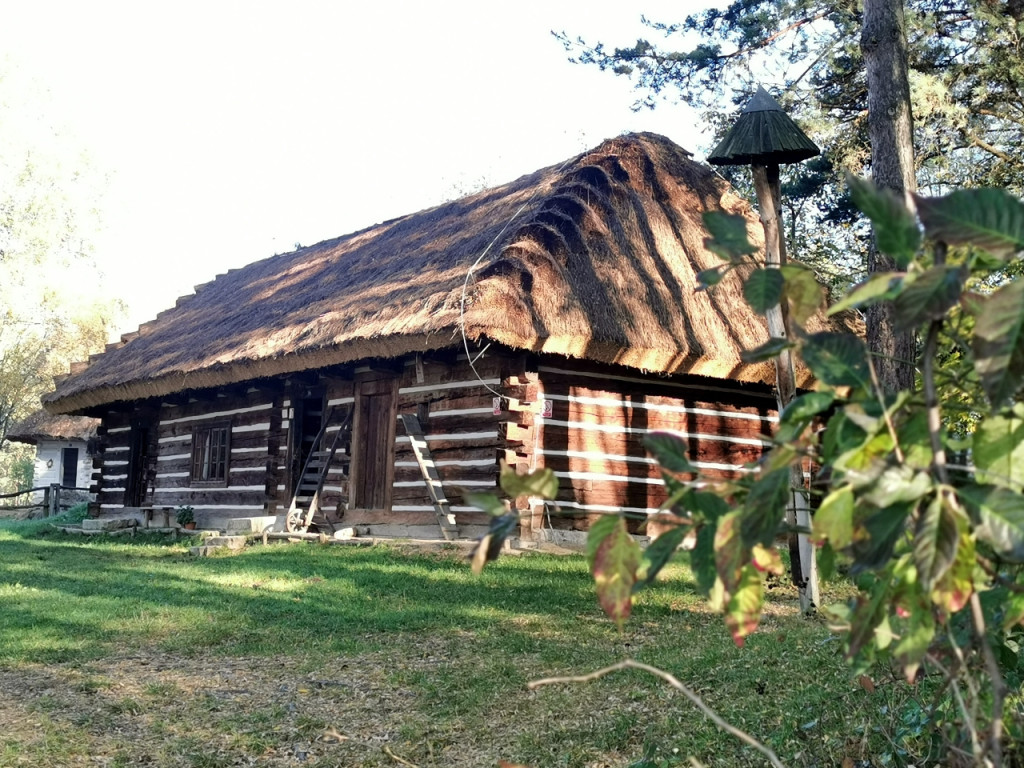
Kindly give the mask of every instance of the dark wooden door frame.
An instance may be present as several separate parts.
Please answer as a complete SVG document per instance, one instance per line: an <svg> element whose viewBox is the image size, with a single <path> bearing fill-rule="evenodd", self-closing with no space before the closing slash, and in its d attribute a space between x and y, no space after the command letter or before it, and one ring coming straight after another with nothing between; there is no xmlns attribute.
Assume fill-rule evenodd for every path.
<svg viewBox="0 0 1024 768"><path fill-rule="evenodd" d="M319 387L313 388L305 387L292 392L290 397L292 418L290 418L288 440L288 477L286 486L288 497L294 496L306 455L303 449L304 436L311 431L307 428L306 408L309 401L319 400L320 421L312 432L314 436L318 433L326 414L326 394L324 389ZM311 446L310 450L316 450L316 446Z"/></svg>
<svg viewBox="0 0 1024 768"><path fill-rule="evenodd" d="M352 459L350 483L350 508L387 510L391 508L394 477L394 447L396 431L398 396L398 379L393 376L381 377L356 379L355 386L355 407L352 437ZM367 423L370 398L385 397L383 404L387 409L385 427L372 443L368 440L367 430L373 426ZM376 471L379 476L372 478L381 484L383 503L379 506L367 507L362 491L365 484L367 471Z"/></svg>

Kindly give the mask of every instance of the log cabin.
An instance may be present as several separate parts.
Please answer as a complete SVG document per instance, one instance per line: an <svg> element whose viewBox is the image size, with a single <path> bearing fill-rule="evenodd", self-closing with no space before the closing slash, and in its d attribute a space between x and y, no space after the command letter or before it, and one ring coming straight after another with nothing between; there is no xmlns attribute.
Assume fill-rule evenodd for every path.
<svg viewBox="0 0 1024 768"><path fill-rule="evenodd" d="M495 489L501 460L521 469L551 467L560 481L557 503L522 500L520 535L525 541L552 530L584 530L594 515L626 509L638 532L666 498L658 467L643 449L642 438L651 430L671 429L687 438L694 461L711 472L736 473L760 457L776 414L772 364L743 362L740 351L766 342L765 320L748 309L735 273L711 291L698 291L697 273L722 263L705 245L704 211L721 210L747 216L752 243L764 238L750 207L713 170L661 135L642 133L619 136L573 158L501 186L222 274L72 371L43 402L52 413L92 416L102 421L94 476L98 515L137 515L150 509L192 505L201 528L346 531L365 535L468 539L483 531L488 519L464 499L465 491Z"/></svg>

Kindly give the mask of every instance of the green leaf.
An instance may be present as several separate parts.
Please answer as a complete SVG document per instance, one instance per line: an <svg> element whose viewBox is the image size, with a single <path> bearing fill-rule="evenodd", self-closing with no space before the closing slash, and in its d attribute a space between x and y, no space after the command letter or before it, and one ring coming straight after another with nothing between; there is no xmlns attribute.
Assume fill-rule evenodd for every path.
<svg viewBox="0 0 1024 768"><path fill-rule="evenodd" d="M714 545L716 533L716 525L703 525L698 529L696 543L690 554L690 563L695 577L698 590L703 595L708 596L715 582L717 574L716 570L715 551Z"/></svg>
<svg viewBox="0 0 1024 768"><path fill-rule="evenodd" d="M500 475L500 484L502 488L510 497L531 496L550 500L556 498L559 485L558 480L553 470L546 468L538 469L522 475L518 474L516 470L503 463Z"/></svg>
<svg viewBox="0 0 1024 768"><path fill-rule="evenodd" d="M734 262L741 261L742 257L754 254L757 250L749 241L747 231L747 221L743 216L717 211L708 211L703 214L704 225L712 237L704 239L707 248L727 261Z"/></svg>
<svg viewBox="0 0 1024 768"><path fill-rule="evenodd" d="M817 562L819 574L825 581L831 580L836 572L836 550L826 541L819 549L817 555Z"/></svg>
<svg viewBox="0 0 1024 768"><path fill-rule="evenodd" d="M773 542L785 517L786 510L791 501L790 470L788 466L775 470L759 478L751 487L741 512L740 525L743 546L750 547L757 543L767 546Z"/></svg>
<svg viewBox="0 0 1024 768"><path fill-rule="evenodd" d="M1004 559L1018 563L1024 562L1024 495L1002 487L975 485L969 485L958 489L958 494L975 519L975 534L978 540L987 543Z"/></svg>
<svg viewBox="0 0 1024 768"><path fill-rule="evenodd" d="M1007 632L1018 624L1024 623L1024 592L1016 592L1011 594L1007 602L1003 622L1003 629Z"/></svg>
<svg viewBox="0 0 1024 768"><path fill-rule="evenodd" d="M505 502L492 493L471 491L463 491L463 497L464 501L481 509L493 517L496 517L504 514L508 511Z"/></svg>
<svg viewBox="0 0 1024 768"><path fill-rule="evenodd" d="M723 278L725 273L722 267L715 267L698 272L697 277L698 286L697 290L705 290L720 283Z"/></svg>
<svg viewBox="0 0 1024 768"><path fill-rule="evenodd" d="M764 314L780 304L784 283L784 278L780 270L773 268L763 269L759 268L753 271L744 282L743 290L744 298L753 310L760 314Z"/></svg>
<svg viewBox="0 0 1024 768"><path fill-rule="evenodd" d="M479 575L482 571L487 562L496 560L506 539L517 530L519 520L517 514L509 513L491 519L488 532L483 536L474 549L470 556L472 563L472 573Z"/></svg>
<svg viewBox="0 0 1024 768"><path fill-rule="evenodd" d="M879 508L885 508L901 502L914 502L922 498L933 489L933 481L928 473L915 470L906 464L893 464L885 467L875 480L859 494L859 501L867 503Z"/></svg>
<svg viewBox="0 0 1024 768"><path fill-rule="evenodd" d="M664 566L675 554L689 530L689 526L680 525L670 528L660 535L644 549L636 573L636 581L633 587L633 593L649 585Z"/></svg>
<svg viewBox="0 0 1024 768"><path fill-rule="evenodd" d="M918 669L930 646L935 634L935 625L932 612L927 606L921 605L912 608L900 634L900 640L892 651L902 667L906 680L911 683L915 680Z"/></svg>
<svg viewBox="0 0 1024 768"><path fill-rule="evenodd" d="M790 317L802 327L821 308L825 300L825 289L818 281L813 272L804 266L790 263L779 268L785 280L783 294L789 302Z"/></svg>
<svg viewBox="0 0 1024 768"><path fill-rule="evenodd" d="M641 556L639 546L628 533L625 521L621 516L614 516L615 526L602 538L595 551L591 570L595 580L597 593L602 610L621 628L631 612L631 597Z"/></svg>
<svg viewBox="0 0 1024 768"><path fill-rule="evenodd" d="M857 656L863 648L867 646L875 640L875 631L886 615L886 604L890 595L891 589L887 581L877 581L869 593L857 596L855 607L850 616L850 628L847 636L848 654L851 658Z"/></svg>
<svg viewBox="0 0 1024 768"><path fill-rule="evenodd" d="M863 282L855 286L849 294L828 309L827 315L831 316L848 309L863 308L893 298L900 291L905 273L899 272L884 272L875 274Z"/></svg>
<svg viewBox="0 0 1024 768"><path fill-rule="evenodd" d="M913 540L913 555L919 578L925 590L930 592L933 587L946 573L953 563L956 557L960 533L956 514L941 494L932 500L918 520Z"/></svg>
<svg viewBox="0 0 1024 768"><path fill-rule="evenodd" d="M912 279L908 277L904 282L903 287L894 300L895 314L894 318L898 327L904 329L912 329L924 323L944 317L948 310L958 302L966 275L965 271L959 266L941 265L930 267Z"/></svg>
<svg viewBox="0 0 1024 768"><path fill-rule="evenodd" d="M866 507L867 514L861 519L855 519L854 540L850 548L850 554L853 559L851 574L883 568L889 561L898 540L904 535L905 521L914 507L912 503L901 503L882 510L872 511L870 507ZM855 515L861 512L855 507Z"/></svg>
<svg viewBox="0 0 1024 768"><path fill-rule="evenodd" d="M726 500L716 493L709 491L692 490L684 500L685 507L691 514L696 521L714 523L721 517L729 512L730 506Z"/></svg>
<svg viewBox="0 0 1024 768"><path fill-rule="evenodd" d="M975 365L983 387L991 403L997 407L1013 397L1024 385L1024 279L1019 279L1004 286L980 303L980 309L977 313L973 346Z"/></svg>
<svg viewBox="0 0 1024 768"><path fill-rule="evenodd" d="M739 580L726 605L725 614L726 623L737 647L744 647L745 637L755 631L759 623L763 599L763 582L760 574L752 565L748 564L742 568Z"/></svg>
<svg viewBox="0 0 1024 768"><path fill-rule="evenodd" d="M839 386L870 387L870 372L867 362L867 348L861 339L851 334L820 332L808 336L805 340L802 352L804 360L816 378L826 385Z"/></svg>
<svg viewBox="0 0 1024 768"><path fill-rule="evenodd" d="M901 269L905 268L914 256L921 242L921 236L917 223L901 198L892 191L878 188L871 182L848 174L847 179L852 201L871 221L877 247L879 251L891 257Z"/></svg>
<svg viewBox="0 0 1024 768"><path fill-rule="evenodd" d="M657 431L649 433L643 440L644 447L656 458L663 469L673 473L697 473L698 469L688 459L689 446L688 442L674 433Z"/></svg>
<svg viewBox="0 0 1024 768"><path fill-rule="evenodd" d="M767 342L752 350L744 350L741 354L741 358L743 362L749 364L767 361L776 357L783 351L787 349L793 348L794 344L786 339L780 338L771 338Z"/></svg>
<svg viewBox="0 0 1024 768"><path fill-rule="evenodd" d="M1024 490L1024 403L1018 403L1010 410L990 415L979 424L974 435L972 455L977 472L976 476L979 483L1005 486L1019 491Z"/></svg>
<svg viewBox="0 0 1024 768"><path fill-rule="evenodd" d="M829 409L835 401L834 393L827 391L805 393L794 398L784 409L779 420L779 425L775 433L774 438L777 443L786 443L797 439L811 422L813 418Z"/></svg>
<svg viewBox="0 0 1024 768"><path fill-rule="evenodd" d="M934 198L915 196L919 218L924 226L927 238L953 245L972 245L1005 260L1024 247L1024 204L1003 189L981 188L956 191L946 196Z"/></svg>
<svg viewBox="0 0 1024 768"><path fill-rule="evenodd" d="M853 540L853 517L854 501L853 490L848 485L832 491L822 502L813 518L813 534L815 539L819 541L826 540L834 550L841 550L850 546Z"/></svg>

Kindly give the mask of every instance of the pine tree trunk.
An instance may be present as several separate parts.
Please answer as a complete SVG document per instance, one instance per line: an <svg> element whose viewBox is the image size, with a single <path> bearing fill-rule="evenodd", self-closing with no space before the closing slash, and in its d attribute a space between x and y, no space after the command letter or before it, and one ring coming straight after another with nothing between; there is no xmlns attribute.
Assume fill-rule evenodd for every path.
<svg viewBox="0 0 1024 768"><path fill-rule="evenodd" d="M902 0L864 0L864 9L861 47L865 62L868 91L868 122L871 151L872 180L880 187L892 190L904 198L909 208L913 206L910 193L916 190L909 81L908 77L905 18ZM891 304L870 307L867 313L867 342L875 357L875 364L883 390L889 392L913 388L916 341L913 332L896 331ZM868 259L868 273L892 270L895 266L890 259L872 246Z"/></svg>

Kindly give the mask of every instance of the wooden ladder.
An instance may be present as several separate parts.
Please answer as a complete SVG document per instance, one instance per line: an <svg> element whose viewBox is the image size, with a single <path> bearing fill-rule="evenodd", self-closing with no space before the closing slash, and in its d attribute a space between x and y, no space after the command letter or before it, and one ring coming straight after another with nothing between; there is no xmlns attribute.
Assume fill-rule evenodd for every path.
<svg viewBox="0 0 1024 768"><path fill-rule="evenodd" d="M450 541L458 538L458 529L453 520L443 486L430 452L422 427L416 414L398 414L412 445L413 451L434 506L439 526L445 540Z"/></svg>
<svg viewBox="0 0 1024 768"><path fill-rule="evenodd" d="M350 408L345 420L336 433L328 450L311 450L305 462L285 519L286 532L306 532L313 521L314 516L319 512L319 499L329 471L343 437L351 433L352 412ZM314 448L319 446L330 424L334 408L330 410L313 442ZM324 517L323 522L331 525Z"/></svg>

